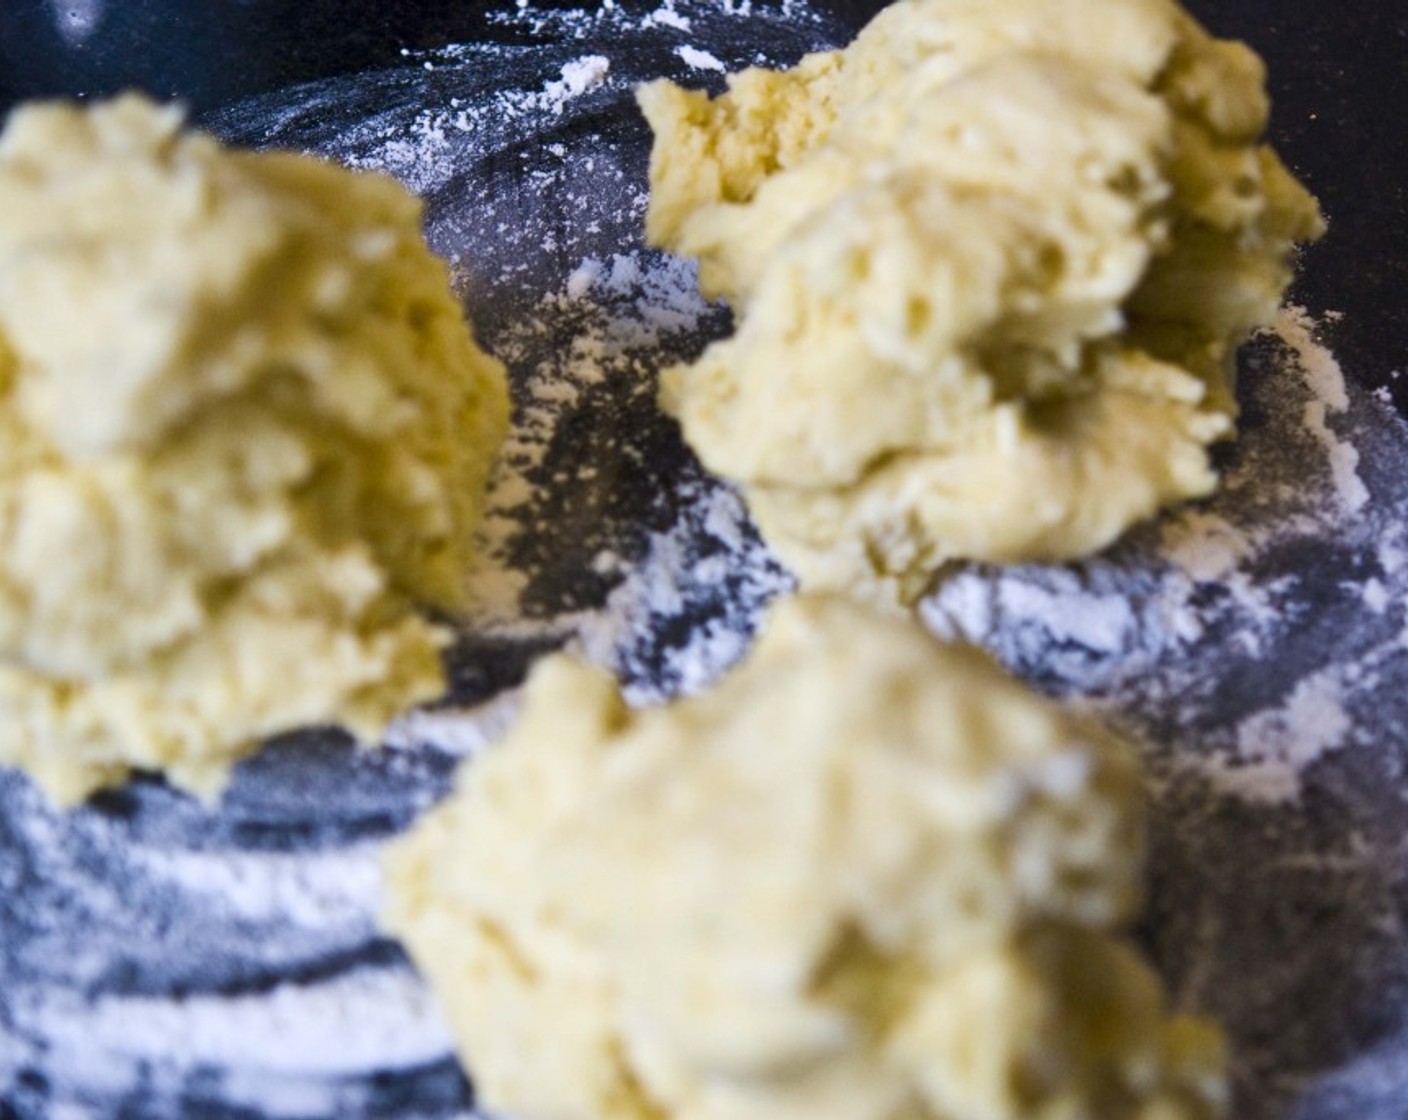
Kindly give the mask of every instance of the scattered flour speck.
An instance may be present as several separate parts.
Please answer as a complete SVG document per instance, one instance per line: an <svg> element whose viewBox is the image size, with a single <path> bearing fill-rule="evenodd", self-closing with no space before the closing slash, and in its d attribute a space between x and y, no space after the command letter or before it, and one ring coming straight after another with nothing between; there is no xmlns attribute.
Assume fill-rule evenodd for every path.
<svg viewBox="0 0 1408 1120"><path fill-rule="evenodd" d="M696 70L723 72L727 69L719 59L709 52L686 45L678 48L676 53L687 65Z"/></svg>

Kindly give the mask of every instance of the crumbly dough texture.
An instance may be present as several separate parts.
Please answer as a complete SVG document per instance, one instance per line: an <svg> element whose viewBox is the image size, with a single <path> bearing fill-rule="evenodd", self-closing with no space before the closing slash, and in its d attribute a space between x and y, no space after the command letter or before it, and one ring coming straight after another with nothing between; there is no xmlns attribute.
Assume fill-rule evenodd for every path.
<svg viewBox="0 0 1408 1120"><path fill-rule="evenodd" d="M1209 492L1216 483L1204 448L1232 431L1234 351L1250 330L1271 320L1288 279L1293 245L1322 231L1317 205L1261 140L1268 113L1262 62L1243 44L1213 40L1171 0L903 0L880 13L847 50L810 55L791 71L744 70L716 100L661 80L638 91L655 136L647 230L652 243L699 258L701 288L731 301L741 318L736 334L663 376L662 399L707 467L741 483L765 537L810 586L844 588L887 601L914 599L940 564L958 557L998 562L1071 558L1100 548L1164 504Z"/></svg>
<svg viewBox="0 0 1408 1120"><path fill-rule="evenodd" d="M515 731L462 769L456 792L387 853L387 921L437 990L486 1107L533 1120L1192 1120L1218 1115L1224 1093L1221 1035L1207 1022L1167 1014L1157 977L1111 930L1135 910L1142 867L1140 788L1131 750L1027 691L973 650L942 646L915 625L838 598L805 596L777 606L750 658L710 692L666 707L632 712L603 672L556 655L534 669Z"/></svg>
<svg viewBox="0 0 1408 1120"><path fill-rule="evenodd" d="M507 428L507 396L502 366L475 348L443 267L421 240L419 202L389 178L356 174L304 156L226 151L212 137L181 133L181 113L131 95L87 110L52 103L17 109L0 143L0 763L22 766L64 802L119 779L132 767L159 768L195 791L214 792L232 761L264 737L298 725L337 722L370 740L396 711L441 692L443 631L414 613L413 602L451 612L463 606L463 581L489 466Z"/></svg>

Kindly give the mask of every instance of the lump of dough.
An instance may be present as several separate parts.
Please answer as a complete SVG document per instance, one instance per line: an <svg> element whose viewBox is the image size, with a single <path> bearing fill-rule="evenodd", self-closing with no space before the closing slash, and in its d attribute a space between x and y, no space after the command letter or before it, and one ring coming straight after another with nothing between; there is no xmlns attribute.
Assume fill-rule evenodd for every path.
<svg viewBox="0 0 1408 1120"><path fill-rule="evenodd" d="M416 615L413 603L451 613L463 605L463 578L489 466L507 428L504 370L474 346L443 267L421 240L419 202L389 178L355 174L301 155L229 151L207 136L181 133L181 114L131 95L87 110L52 103L16 109L0 143L0 763L25 767L60 800L72 800L136 767L159 768L194 790L216 790L232 761L264 737L299 725L338 722L369 740L396 711L442 692L442 629Z"/></svg>
<svg viewBox="0 0 1408 1120"><path fill-rule="evenodd" d="M1242 44L1213 40L1170 0L904 0L880 13L847 50L809 56L791 71L745 70L718 99L662 81L641 88L638 99L655 133L647 232L654 244L699 258L701 287L731 300L741 319L736 334L663 376L662 399L707 467L740 483L764 535L809 586L846 589L885 601L914 599L941 563L962 557L996 562L1071 558L1098 549L1164 504L1207 493L1215 484L1205 446L1232 432L1234 351L1250 329L1270 321L1289 277L1293 244L1320 234L1317 205L1259 140L1268 116L1261 61Z"/></svg>
<svg viewBox="0 0 1408 1120"><path fill-rule="evenodd" d="M559 655L535 667L514 732L462 769L456 792L389 850L387 920L436 989L485 1106L530 1120L1048 1120L1189 1120L1217 1115L1223 1090L1220 1034L1207 1022L1169 1016L1155 974L1111 931L1136 909L1142 868L1141 809L1135 758L1125 744L1025 690L973 650L942 646L915 625L837 598L807 596L778 605L749 659L709 692L662 708L629 711L609 676Z"/></svg>

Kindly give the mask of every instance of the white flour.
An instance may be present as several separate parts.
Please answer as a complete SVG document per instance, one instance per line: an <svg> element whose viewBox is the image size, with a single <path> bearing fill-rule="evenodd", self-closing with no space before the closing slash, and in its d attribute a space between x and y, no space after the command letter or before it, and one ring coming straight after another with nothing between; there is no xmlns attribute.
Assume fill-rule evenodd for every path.
<svg viewBox="0 0 1408 1120"><path fill-rule="evenodd" d="M358 169L384 171L397 177L416 193L425 194L442 187L457 170L457 150L452 141L455 133L471 136L489 125L501 125L506 121L535 122L545 115L556 117L572 102L608 84L611 60L597 53L587 53L561 66L559 77L545 82L540 90L500 90L486 100L469 103L452 97L448 104L426 109L407 126L403 120L385 120L374 116L346 139L363 147L356 155L344 155L342 162ZM451 61L464 53L452 48L444 52Z"/></svg>
<svg viewBox="0 0 1408 1120"><path fill-rule="evenodd" d="M608 260L585 258L566 276L561 290L545 294L530 314L498 340L497 354L520 372L518 410L490 489L480 547L480 564L471 581L479 607L478 625L524 622L520 597L531 574L515 567L507 551L511 543L526 532L542 531L545 526L530 519L541 485L529 477L541 468L562 420L591 388L630 378L648 389L648 360L670 335L697 329L708 308L694 286L695 269L687 262L656 257L646 266L639 254L617 254ZM599 467L589 461L575 466L578 480L590 483ZM544 626L560 629L572 620L539 619Z"/></svg>
<svg viewBox="0 0 1408 1120"><path fill-rule="evenodd" d="M45 1115L106 1116L103 1100L131 1093L138 1070L150 1087L178 1086L189 1070L202 1066L235 1072L222 1088L229 1102L254 1107L270 1117L326 1113L344 1092L336 1080L371 1069L414 1066L444 1058L450 1039L431 997L415 977L401 967L365 967L336 974L315 985L292 981L259 992L151 996L119 991L84 994L108 965L109 947L95 939L66 947L70 959L50 962L86 983L10 989L4 993L7 1012L43 1045L28 1053L0 1047L0 1086L11 1062L42 1056L45 1067L60 1073L80 1101ZM128 919L123 896L132 891L149 900L152 920L162 920L164 900L180 895L183 908L228 926L237 944L240 929L278 928L281 943L354 946L372 934L381 893L374 845L298 853L208 851L157 848L122 840L120 826L85 814L78 822L55 811L32 789L22 789L28 845L50 850L45 889L50 896L82 899L82 910L68 917L121 927ZM123 871L114 894L91 884L84 849L121 851Z"/></svg>
<svg viewBox="0 0 1408 1120"><path fill-rule="evenodd" d="M935 632L984 644L1008 665L1061 694L1139 727L1151 712L1190 729L1190 742L1162 745L1155 764L1200 771L1217 790L1253 800L1288 800L1300 795L1304 774L1327 754L1355 742L1357 710L1372 709L1376 666L1399 651L1404 640L1401 617L1385 639L1347 656L1331 646L1322 650L1326 663L1287 679L1277 656L1314 604L1308 601L1298 571L1265 571L1265 562L1287 549L1347 549L1378 558L1383 573L1367 580L1346 577L1340 588L1348 602L1337 607L1350 618L1400 616L1408 594L1398 543L1405 533L1403 500L1387 493L1376 506L1360 473L1355 433L1386 432L1400 461L1404 456L1400 424L1390 409L1364 393L1352 418L1350 392L1334 356L1315 338L1315 325L1302 309L1285 309L1262 349L1258 405L1270 412L1266 425L1243 438L1241 460L1226 472L1222 492L1206 502L1170 512L1102 557L1077 565L963 570L945 581L920 609ZM1262 662L1275 702L1246 711L1213 732L1198 727L1210 706L1228 702L1216 692L1217 676L1232 667L1253 671Z"/></svg>
<svg viewBox="0 0 1408 1120"><path fill-rule="evenodd" d="M693 264L657 254L630 253L582 260L568 275L561 290L543 297L532 316L503 340L499 352L513 364L538 351L545 336L555 339L545 360L534 366L523 390L528 401L491 490L481 567L473 582L481 602L480 626L522 634L533 627L574 637L573 649L623 676L632 702L646 702L701 688L742 654L760 605L792 585L790 579L767 558L748 525L743 503L733 490L703 477L676 490L679 509L670 527L651 536L643 557L632 564L608 549L592 558L595 571L621 577L601 608L526 619L519 598L531 574L510 567L509 547L520 535L546 530L523 511L533 507L536 493L527 473L541 466L558 427L587 388L632 379L643 393L653 391L653 357L675 337L699 330L713 309L698 295ZM639 648L674 620L692 615L701 602L728 603L731 608L697 620L674 643L660 648ZM573 322L575 331L566 345L559 345L563 322ZM590 478L597 468L585 463L580 469Z"/></svg>
<svg viewBox="0 0 1408 1120"><path fill-rule="evenodd" d="M726 72L726 66L711 53L687 45L677 48L676 54L690 67L696 70L713 71L721 73Z"/></svg>
<svg viewBox="0 0 1408 1120"><path fill-rule="evenodd" d="M580 619L573 648L587 659L611 669L626 680L625 697L637 705L699 692L745 653L762 605L793 587L792 581L781 569L766 561L758 544L749 545L743 502L731 490L712 486L703 491L675 529L653 536L645 561L629 569L626 579L609 595L604 609ZM642 666L641 637L658 633L670 620L690 616L691 599L718 599L732 578L743 585L727 590L737 612L716 614L692 625L677 644L666 646L648 670ZM696 544L701 532L721 544L720 552L701 558Z"/></svg>

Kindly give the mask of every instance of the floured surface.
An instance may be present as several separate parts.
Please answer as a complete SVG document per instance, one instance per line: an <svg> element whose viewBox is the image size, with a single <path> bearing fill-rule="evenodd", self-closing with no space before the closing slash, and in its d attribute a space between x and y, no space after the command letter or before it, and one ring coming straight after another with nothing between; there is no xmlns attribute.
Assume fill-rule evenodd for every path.
<svg viewBox="0 0 1408 1120"><path fill-rule="evenodd" d="M1197 736L1197 743L1154 753L1170 776L1199 774L1218 790L1258 803L1290 803L1301 795L1305 771L1328 753L1355 740L1354 706L1373 697L1408 640L1402 612L1407 501L1398 492L1408 462L1397 417L1375 398L1354 393L1304 310L1291 308L1245 351L1245 440L1228 448L1222 494L1141 528L1103 556L1079 565L957 571L923 606L924 617L937 632L986 644L1008 665L1056 693L1071 695L1136 725L1159 714L1146 730L1155 743L1169 738L1159 727Z"/></svg>
<svg viewBox="0 0 1408 1120"><path fill-rule="evenodd" d="M640 246L648 133L630 105L630 85L647 76L717 83L711 64L784 63L841 35L807 10L742 12L681 3L593 14L506 10L505 27L555 45L445 49L394 70L298 89L247 104L216 123L232 138L303 147L397 174L429 199L431 242L453 262L486 347L509 363L517 408L511 453L493 487L486 566L474 576L486 606L453 655L454 703L402 720L387 751L359 754L329 733L290 737L243 765L218 813L144 780L66 816L53 812L20 776L0 772L0 1097L21 1116L185 1116L217 1104L271 1117L465 1117L472 1107L437 1012L394 945L374 933L376 847L444 793L455 761L509 723L522 670L541 651L571 642L624 676L634 701L699 689L746 646L760 605L791 584L761 548L735 496L699 471L654 406L654 369L690 357L729 326L727 312L697 300L687 268ZM1408 675L1408 432L1387 407L1345 375L1299 317L1247 351L1242 442L1226 450L1227 491L1142 529L1096 562L998 572L958 568L923 608L931 626L977 638L1037 685L1114 718L1145 741L1156 787L1152 909L1144 937L1185 1006L1225 1016L1237 1048L1242 1120L1397 1120L1408 1113L1408 937L1399 918L1408 889L1402 796Z"/></svg>
<svg viewBox="0 0 1408 1120"><path fill-rule="evenodd" d="M1396 1117L1407 1105L1397 1007L1408 978L1408 950L1402 927L1405 725L1401 698L1408 683L1408 549L1408 444L1396 413L1345 377L1304 312L1291 310L1243 355L1243 439L1228 451L1224 490L1218 497L1139 530L1101 558L1069 567L958 571L924 606L925 618L939 632L978 640L1024 677L1126 726L1143 740L1158 799L1153 856L1156 915L1146 929L1156 952L1189 1001L1224 1016L1239 1044L1239 1070L1248 1116Z"/></svg>

